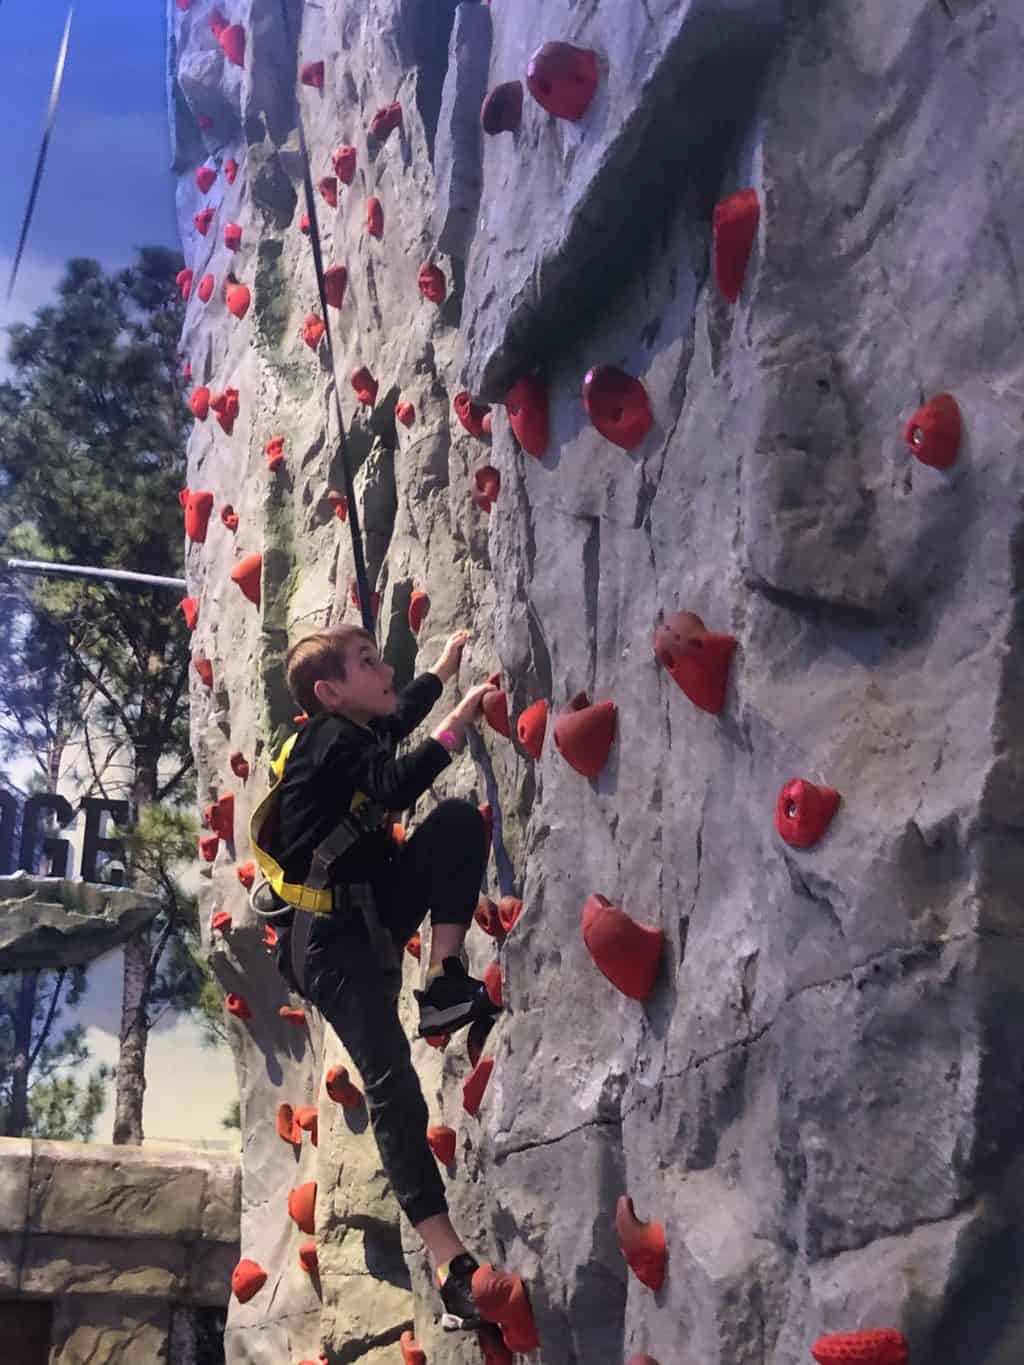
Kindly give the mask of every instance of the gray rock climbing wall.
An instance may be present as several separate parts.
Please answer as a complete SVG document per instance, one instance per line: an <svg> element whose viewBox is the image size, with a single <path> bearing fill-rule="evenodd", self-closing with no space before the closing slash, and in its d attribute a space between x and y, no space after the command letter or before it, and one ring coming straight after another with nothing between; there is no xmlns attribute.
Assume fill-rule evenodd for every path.
<svg viewBox="0 0 1024 1365"><path fill-rule="evenodd" d="M251 800L265 789L266 759L293 728L281 660L290 635L354 615L349 536L325 495L342 484L326 362L300 336L316 292L304 212L295 110L301 109L318 181L340 143L358 148L355 181L317 209L328 262L348 266L348 295L331 320L384 653L405 678L433 662L452 628L472 628L462 686L500 667L513 719L540 697L557 713L576 692L617 703L617 739L598 779L578 776L547 739L539 762L486 728L435 790L491 802L496 818L488 893L521 895L525 910L500 952L507 1009L486 1047L496 1064L477 1119L462 1113L465 1044L413 1047L433 1119L458 1129L453 1214L475 1252L526 1275L548 1365L650 1356L664 1365L798 1365L822 1332L898 1326L918 1365L1009 1365L1023 1354L1020 1196L1024 981L1019 910L1023 808L1019 712L1024 141L1019 93L1024 17L1006 1L612 0L452 6L447 0L333 0L288 9L301 38L289 48L276 0L239 1L224 13L246 31L245 67L225 62L202 4L171 12L172 121L186 262L217 282L208 305L193 293L182 342L195 385L239 389L240 414L229 437L210 414L191 441L189 485L215 494L209 535L188 549L189 590L201 601L194 643L213 663L212 689L193 679L193 734L206 800L236 792L236 841L205 868L204 909L233 915L210 949L219 978L253 1009L234 1029L245 1129L242 1252L268 1270L267 1287L228 1318L231 1365L289 1360L392 1362L410 1325L432 1361L479 1360L475 1339L441 1340L426 1260L386 1189L369 1130L323 1093L323 1070L347 1060L315 1017L300 1027L277 1016L286 999L237 880ZM531 52L553 38L597 51L598 93L578 124L549 117L527 93L519 132L480 135L480 91L524 77ZM595 969L581 938L582 902L595 891L666 936L661 977L646 1005L625 998ZM654 627L680 609L739 641L721 716L697 710L654 658ZM582 378L593 364L618 365L646 386L653 430L629 453L598 435L582 406ZM723 299L712 271L711 216L717 200L745 186L757 191L761 223L738 302ZM778 789L793 776L838 788L843 802L824 839L806 851L787 846L773 827ZM914 460L902 437L907 418L938 391L955 394L965 423L958 461L945 473ZM667 1279L654 1294L626 1270L613 1225L621 1193L666 1227ZM502 403L509 383L537 367L550 385L551 445L539 460L516 447ZM320 1279L301 1270L287 1190L315 1178ZM282 1142L274 1120L279 1103L319 1106L319 1147ZM468 436L451 408L461 389L494 405L492 439ZM263 553L262 606L249 604L228 577L236 561ZM431 259L446 273L449 297L440 308L419 297L417 271ZM472 502L474 470L492 463L502 481L490 516ZM400 100L404 125L381 143L366 138L374 111ZM243 321L226 312L222 283L229 268L253 293ZM380 382L374 410L358 405L347 376L364 364ZM418 639L405 622L413 589L431 598ZM474 927L469 964L482 973L497 948ZM324 89L295 84L300 63L324 60ZM207 196L192 176L204 153L220 174ZM383 205L383 236L366 233L368 196ZM270 473L263 446L283 435L284 465ZM203 206L217 210L205 238L192 225ZM241 250L224 247L227 222L243 227ZM235 751L252 764L245 785L230 770ZM415 405L413 425L395 424L397 401Z"/></svg>

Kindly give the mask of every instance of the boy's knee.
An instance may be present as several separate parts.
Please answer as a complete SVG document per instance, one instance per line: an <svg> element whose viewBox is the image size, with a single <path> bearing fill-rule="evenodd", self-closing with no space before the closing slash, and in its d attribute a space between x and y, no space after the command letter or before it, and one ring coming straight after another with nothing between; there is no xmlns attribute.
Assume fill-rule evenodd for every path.
<svg viewBox="0 0 1024 1365"><path fill-rule="evenodd" d="M482 836L486 826L484 819L477 806L462 798L447 798L440 803L432 813L432 818L452 827L477 832Z"/></svg>

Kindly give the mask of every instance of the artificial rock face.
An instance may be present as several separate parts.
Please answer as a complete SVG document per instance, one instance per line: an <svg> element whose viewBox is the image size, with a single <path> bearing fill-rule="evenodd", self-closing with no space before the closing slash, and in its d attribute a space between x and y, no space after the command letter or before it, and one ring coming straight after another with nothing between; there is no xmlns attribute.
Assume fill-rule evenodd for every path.
<svg viewBox="0 0 1024 1365"><path fill-rule="evenodd" d="M504 943L471 928L468 962L479 976L499 954L505 1011L485 1046L494 1067L474 1118L462 1109L467 1041L412 1046L434 1123L456 1130L456 1159L447 1176L455 1221L477 1256L527 1277L545 1363L646 1358L677 1365L798 1365L823 1334L898 1327L916 1361L995 1365L1024 1351L1014 1316L1024 1239L1018 1219L1024 1012L1019 933L1018 592L1024 367L1020 312L1024 23L1013 7L976 0L896 0L882 12L847 0L609 0L486 6L338 0L292 12L300 37L289 46L275 0L233 10L245 33L244 66L227 60L199 9L173 13L174 123L183 242L193 276L234 274L253 296L244 320L191 298L182 343L196 385L241 395L233 433L197 422L188 479L216 499L206 542L188 545L189 592L201 601L194 649L213 664L210 687L193 680L193 736L206 803L235 792L235 836L204 869L204 914L232 913L209 947L218 978L253 1011L233 1021L245 1126L242 1252L268 1271L266 1286L229 1315L228 1361L394 1360L405 1329L437 1360L479 1360L474 1336L441 1342L426 1257L394 1206L363 1114L326 1096L324 1072L351 1063L311 1009L298 1029L236 875L249 811L294 716L281 665L288 639L319 623L352 619L350 533L326 494L343 486L325 345L303 346L303 321L319 304L303 213L316 212L327 266L344 265L349 285L329 321L382 650L403 681L435 661L448 632L471 628L461 687L499 668L511 724L542 699L552 719L531 749L484 726L435 789L489 804L496 819L486 892L523 902ZM596 87L578 121L526 100L516 130L481 137L480 93L517 80L548 41L596 53ZM583 905L598 895L665 939L655 988L641 1003L597 970L582 936ZM655 629L681 611L737 642L721 711L697 708L656 657ZM637 379L649 406L637 445L606 439L584 407L584 376L602 366ZM579 695L616 707L611 751L590 779L557 752L553 723ZM797 847L776 833L776 799L794 778L843 796L819 840ZM628 1269L614 1224L620 1195L665 1232L664 1283L655 1292ZM939 393L954 396L963 426L952 463L932 468L904 440L907 421ZM548 441L540 457L519 450L502 403L529 374L546 386ZM337 185L337 207L304 204L295 114L301 109L317 184L340 146L355 148L354 179ZM287 1191L315 1180L319 1276L301 1270ZM282 1141L275 1118L280 1103L319 1107L319 1128ZM229 579L233 566L262 553L261 606L245 601ZM417 271L430 259L448 282L441 306L420 295ZM619 433L637 416L611 394L600 420ZM361 404L348 378L363 367L378 381L375 403ZM489 415L467 431L452 406L460 394ZM199 194L196 166L239 164ZM430 596L418 636L407 623L413 590ZM262 451L279 434L289 454L273 474ZM740 233L721 204L748 190ZM308 61L324 61L322 90L297 79ZM193 215L209 204L217 230L197 234ZM229 254L221 228L240 225L243 245ZM367 233L368 200L380 203L379 236ZM232 752L249 756L247 779L231 772ZM398 402L414 405L414 425L394 421Z"/></svg>

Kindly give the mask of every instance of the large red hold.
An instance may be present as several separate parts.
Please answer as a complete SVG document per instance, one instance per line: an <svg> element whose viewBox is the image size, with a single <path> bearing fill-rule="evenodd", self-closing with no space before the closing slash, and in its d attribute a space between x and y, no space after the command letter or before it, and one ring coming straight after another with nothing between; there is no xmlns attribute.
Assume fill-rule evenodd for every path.
<svg viewBox="0 0 1024 1365"><path fill-rule="evenodd" d="M607 701L590 704L586 694L582 692L571 699L566 708L556 717L553 733L555 747L565 760L581 775L593 779L598 776L607 761L615 735L616 723L616 706L612 701Z"/></svg>
<svg viewBox="0 0 1024 1365"><path fill-rule="evenodd" d="M366 229L368 234L377 239L382 238L384 226L383 208L380 200L376 195L367 199L366 212Z"/></svg>
<svg viewBox="0 0 1024 1365"><path fill-rule="evenodd" d="M598 65L596 52L559 41L551 41L546 43L533 54L527 69L527 87L535 100L549 113L556 117L577 122L583 118L597 90L598 78Z"/></svg>
<svg viewBox="0 0 1024 1365"><path fill-rule="evenodd" d="M511 386L506 395L506 407L511 427L518 443L526 453L539 458L546 451L549 441L549 397L546 383L537 375L527 375L522 377Z"/></svg>
<svg viewBox="0 0 1024 1365"><path fill-rule="evenodd" d="M318 1146L318 1112L316 1106L302 1106L295 1110L295 1122L299 1129L310 1133L311 1141L314 1146Z"/></svg>
<svg viewBox="0 0 1024 1365"><path fill-rule="evenodd" d="M240 224L234 223L228 223L224 229L224 244L229 250L234 251L239 250L242 244L243 230Z"/></svg>
<svg viewBox="0 0 1024 1365"><path fill-rule="evenodd" d="M503 942L506 936L506 932L500 921L497 903L485 896L480 896L474 916L475 921L485 933L496 940L499 944Z"/></svg>
<svg viewBox="0 0 1024 1365"><path fill-rule="evenodd" d="M185 597L179 602L179 606L183 613L186 625L189 631L194 631L198 618L198 612L199 604L197 599L193 597Z"/></svg>
<svg viewBox="0 0 1024 1365"><path fill-rule="evenodd" d="M317 351L325 331L325 325L322 319L314 312L310 311L304 322L302 335L304 343L312 350Z"/></svg>
<svg viewBox="0 0 1024 1365"><path fill-rule="evenodd" d="M650 430L653 420L646 391L642 383L634 377L617 368L603 365L590 369L584 378L583 395L585 408L596 430L608 440L626 450L631 450L639 446Z"/></svg>
<svg viewBox="0 0 1024 1365"><path fill-rule="evenodd" d="M904 440L914 456L923 464L943 470L950 468L956 462L962 435L962 421L958 404L951 394L944 392L936 395L916 411L906 424L904 431Z"/></svg>
<svg viewBox="0 0 1024 1365"><path fill-rule="evenodd" d="M356 1085L351 1082L347 1069L343 1066L335 1066L329 1069L325 1077L325 1089L330 1099L344 1108L351 1109L359 1107L363 1104L363 1095Z"/></svg>
<svg viewBox="0 0 1024 1365"><path fill-rule="evenodd" d="M664 946L664 933L639 924L621 909L613 905L602 895L595 893L588 897L583 908L582 929L585 944L596 966L617 989L632 999L643 1001L649 997L655 986Z"/></svg>
<svg viewBox="0 0 1024 1365"><path fill-rule="evenodd" d="M328 490L327 499L333 508L336 517L343 522L347 521L348 501L346 495L336 490Z"/></svg>
<svg viewBox="0 0 1024 1365"><path fill-rule="evenodd" d="M433 1154L441 1165L450 1166L455 1161L456 1147L456 1133L451 1127L443 1125L432 1125L427 1128L427 1141Z"/></svg>
<svg viewBox="0 0 1024 1365"><path fill-rule="evenodd" d="M233 532L237 531L239 523L238 515L235 513L231 504L225 504L221 511L221 519L222 523L229 531Z"/></svg>
<svg viewBox="0 0 1024 1365"><path fill-rule="evenodd" d="M403 425L407 427L411 427L415 420L415 407L411 402L405 401L401 401L396 404L395 413L396 419Z"/></svg>
<svg viewBox="0 0 1024 1365"><path fill-rule="evenodd" d="M494 466L486 465L476 470L474 474L474 479L476 486L476 492L473 497L473 502L484 511L489 513L500 492L500 473Z"/></svg>
<svg viewBox="0 0 1024 1365"><path fill-rule="evenodd" d="M178 272L176 276L176 285L179 290L182 299L187 301L189 297L194 277L194 273L192 269L186 268Z"/></svg>
<svg viewBox="0 0 1024 1365"><path fill-rule="evenodd" d="M217 932L223 934L231 930L232 922L232 917L230 913L223 911L219 911L212 916L211 921L211 932Z"/></svg>
<svg viewBox="0 0 1024 1365"><path fill-rule="evenodd" d="M247 286L238 282L234 278L229 276L225 286L225 298L228 309L235 318L240 320L244 318L250 306L251 300L251 293Z"/></svg>
<svg viewBox="0 0 1024 1365"><path fill-rule="evenodd" d="M520 744L534 760L540 760L548 718L548 703L542 699L530 705L520 716L517 723L517 734Z"/></svg>
<svg viewBox="0 0 1024 1365"><path fill-rule="evenodd" d="M302 1232L312 1235L315 1230L315 1205L317 1193L317 1182L308 1182L290 1190L288 1196L288 1214Z"/></svg>
<svg viewBox="0 0 1024 1365"><path fill-rule="evenodd" d="M199 841L199 849L201 858L205 861L209 862L213 862L216 858L220 842L219 836L215 834L201 837Z"/></svg>
<svg viewBox="0 0 1024 1365"><path fill-rule="evenodd" d="M810 848L823 837L841 803L840 793L831 787L821 786L796 777L785 783L778 794L775 812L776 830L786 843L798 848Z"/></svg>
<svg viewBox="0 0 1024 1365"><path fill-rule="evenodd" d="M760 207L756 191L750 187L729 195L715 206L712 225L715 275L720 291L729 302L735 302L741 291L749 258L757 233L760 216Z"/></svg>
<svg viewBox="0 0 1024 1365"><path fill-rule="evenodd" d="M489 410L486 406L473 403L470 394L466 391L462 391L453 398L453 407L460 423L469 434L479 438L484 436L483 419Z"/></svg>
<svg viewBox="0 0 1024 1365"><path fill-rule="evenodd" d="M195 543L205 543L209 519L213 507L214 499L212 492L200 490L189 490L185 504L185 530L189 540Z"/></svg>
<svg viewBox="0 0 1024 1365"><path fill-rule="evenodd" d="M300 69L300 80L302 84L321 90L324 88L325 69L324 60L304 63Z"/></svg>
<svg viewBox="0 0 1024 1365"><path fill-rule="evenodd" d="M269 469L274 473L281 465L284 458L284 437L276 436L267 441L265 448L265 452Z"/></svg>
<svg viewBox="0 0 1024 1365"><path fill-rule="evenodd" d="M506 1345L499 1329L494 1325L485 1323L477 1330L477 1339L483 1360L483 1365L515 1365L513 1354Z"/></svg>
<svg viewBox="0 0 1024 1365"><path fill-rule="evenodd" d="M218 423L227 435L232 434L234 423L239 414L239 393L237 389L228 386L223 392L211 396L210 407L216 414Z"/></svg>
<svg viewBox="0 0 1024 1365"><path fill-rule="evenodd" d="M224 173L226 181L230 185L234 184L239 169L237 161L232 158L228 158L224 163Z"/></svg>
<svg viewBox="0 0 1024 1365"><path fill-rule="evenodd" d="M218 41L227 60L236 66L243 67L244 63L246 42L245 30L241 25L233 24L224 29L219 35Z"/></svg>
<svg viewBox="0 0 1024 1365"><path fill-rule="evenodd" d="M283 1103L278 1106L276 1117L276 1124L277 1132L280 1138L294 1147L302 1146L302 1131L296 1121L293 1107L287 1103Z"/></svg>
<svg viewBox="0 0 1024 1365"><path fill-rule="evenodd" d="M317 183L317 188L325 202L332 208L336 208L338 203L337 181L334 176L323 176Z"/></svg>
<svg viewBox="0 0 1024 1365"><path fill-rule="evenodd" d="M674 614L655 630L654 645L656 658L694 705L712 714L720 714L724 704L731 662L737 643L733 635L708 633L701 618L691 612L683 611Z"/></svg>
<svg viewBox="0 0 1024 1365"><path fill-rule="evenodd" d="M256 871L256 865L252 862L248 862L243 864L238 865L236 869L236 874L241 885L247 889L251 889L255 879Z"/></svg>
<svg viewBox="0 0 1024 1365"><path fill-rule="evenodd" d="M258 553L253 553L242 559L231 571L231 578L238 586L246 598L256 606L260 606L261 600L261 589L262 555Z"/></svg>
<svg viewBox="0 0 1024 1365"><path fill-rule="evenodd" d="M208 415L210 400L210 391L208 387L202 386L194 390L190 398L190 410L199 421L205 421Z"/></svg>
<svg viewBox="0 0 1024 1365"><path fill-rule="evenodd" d="M371 407L375 404L378 392L378 383L367 367L362 366L353 371L351 378L351 384L361 404Z"/></svg>
<svg viewBox="0 0 1024 1365"><path fill-rule="evenodd" d="M207 194L216 180L217 172L215 168L207 166L199 166L195 172L195 180L199 191L203 194Z"/></svg>
<svg viewBox="0 0 1024 1365"><path fill-rule="evenodd" d="M463 1105L465 1112L472 1116L477 1114L494 1065L494 1059L490 1057L482 1057L476 1064L472 1071L463 1084Z"/></svg>
<svg viewBox="0 0 1024 1365"><path fill-rule="evenodd" d="M308 1240L300 1245L298 1253L300 1267L308 1274L312 1276L318 1273L318 1263L317 1246L315 1240Z"/></svg>
<svg viewBox="0 0 1024 1365"><path fill-rule="evenodd" d="M208 303L213 294L216 282L213 273L206 273L201 279L197 290L197 294L201 302Z"/></svg>
<svg viewBox="0 0 1024 1365"><path fill-rule="evenodd" d="M229 763L233 773L243 781L247 780L250 772L250 766L244 755L239 750L230 755Z"/></svg>
<svg viewBox="0 0 1024 1365"><path fill-rule="evenodd" d="M497 907L499 923L505 935L511 932L521 915L523 908L523 903L521 899L513 896L503 896L500 900Z"/></svg>
<svg viewBox="0 0 1024 1365"><path fill-rule="evenodd" d="M444 302L446 295L446 279L444 274L437 265L428 263L421 267L418 276L418 285L421 295L428 301L438 305Z"/></svg>
<svg viewBox="0 0 1024 1365"><path fill-rule="evenodd" d="M482 701L482 710L489 727L505 738L510 738L511 734L507 695L502 690L498 689L484 694Z"/></svg>
<svg viewBox="0 0 1024 1365"><path fill-rule="evenodd" d="M486 969L483 979L489 997L492 1003L500 1009L503 1005L503 986L500 965L496 962L491 962Z"/></svg>
<svg viewBox="0 0 1024 1365"><path fill-rule="evenodd" d="M241 1259L234 1269L231 1279L232 1292L240 1303L246 1303L254 1297L266 1283L268 1277L266 1271L257 1263L249 1259Z"/></svg>
<svg viewBox="0 0 1024 1365"><path fill-rule="evenodd" d="M213 666L211 661L203 655L198 655L193 660L193 667L203 683L208 689L213 687Z"/></svg>
<svg viewBox="0 0 1024 1365"><path fill-rule="evenodd" d="M224 794L218 801L207 808L208 814L207 824L212 831L227 842L233 842L234 834L234 794L229 792Z"/></svg>
<svg viewBox="0 0 1024 1365"><path fill-rule="evenodd" d="M527 1354L538 1349L540 1344L525 1284L519 1275L497 1271L489 1264L483 1264L473 1273L471 1286L474 1299L484 1320L501 1326L505 1344L511 1352Z"/></svg>
<svg viewBox="0 0 1024 1365"><path fill-rule="evenodd" d="M655 1292L661 1288L664 1280L667 1251L663 1224L656 1222L641 1222L636 1216L632 1199L623 1194L616 1205L615 1224L621 1251L631 1270L644 1285Z"/></svg>
<svg viewBox="0 0 1024 1365"><path fill-rule="evenodd" d="M516 132L521 124L523 104L523 88L520 81L514 80L499 85L489 92L481 106L481 124L483 131L489 135L496 135L505 131Z"/></svg>
<svg viewBox="0 0 1024 1365"><path fill-rule="evenodd" d="M225 998L225 1008L227 1012L242 1020L249 1020L253 1014L244 998L234 993L229 993Z"/></svg>
<svg viewBox="0 0 1024 1365"><path fill-rule="evenodd" d="M400 127L403 121L401 102L395 102L377 110L369 124L369 136L384 142L393 130Z"/></svg>
<svg viewBox="0 0 1024 1365"><path fill-rule="evenodd" d="M330 306L340 309L343 304L348 281L348 271L344 265L336 265L329 268L324 274L324 289L326 301Z"/></svg>
<svg viewBox="0 0 1024 1365"><path fill-rule="evenodd" d="M422 1347L414 1338L412 1331L407 1329L400 1334L400 1347L403 1361L403 1365L427 1365L427 1358L426 1353Z"/></svg>
<svg viewBox="0 0 1024 1365"><path fill-rule="evenodd" d="M424 617L429 606L430 599L425 592L414 590L411 595L408 610L408 625L413 634L418 634Z"/></svg>
<svg viewBox="0 0 1024 1365"><path fill-rule="evenodd" d="M811 1354L818 1365L907 1365L909 1358L908 1343L903 1334L895 1329L874 1329L844 1333L827 1334L817 1339L811 1347Z"/></svg>
<svg viewBox="0 0 1024 1365"><path fill-rule="evenodd" d="M211 206L197 212L194 216L194 224L198 232L205 237L207 234L215 214L215 210Z"/></svg>
<svg viewBox="0 0 1024 1365"><path fill-rule="evenodd" d="M332 164L336 177L342 184L351 185L355 175L357 153L355 147L351 145L341 145L335 151L332 158Z"/></svg>

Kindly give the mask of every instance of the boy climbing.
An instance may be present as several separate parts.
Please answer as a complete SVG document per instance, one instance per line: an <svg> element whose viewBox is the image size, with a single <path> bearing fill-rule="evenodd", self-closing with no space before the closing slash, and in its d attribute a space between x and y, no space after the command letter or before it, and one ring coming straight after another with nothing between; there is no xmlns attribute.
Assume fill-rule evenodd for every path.
<svg viewBox="0 0 1024 1365"><path fill-rule="evenodd" d="M431 947L425 991L417 991L420 1036L448 1034L495 1013L484 983L468 976L459 955L477 903L487 857L486 826L478 809L466 800L443 800L402 844L391 836L394 815L412 806L450 762L480 711L490 684L474 686L426 740L399 758L394 748L424 720L459 667L468 633L460 630L448 639L437 665L395 695L392 668L380 658L373 637L359 626L341 625L307 635L287 652L288 687L310 718L297 737L281 773L272 853L289 884L311 883L317 866L328 886L328 913L276 915L278 967L291 986L315 1005L333 1027L362 1075L371 1122L383 1165L399 1203L436 1262L446 1329L476 1327L480 1320L470 1287L476 1265L449 1220L443 1183L426 1139L428 1113L398 1014L402 948L430 911ZM346 818L348 835L337 838Z"/></svg>

